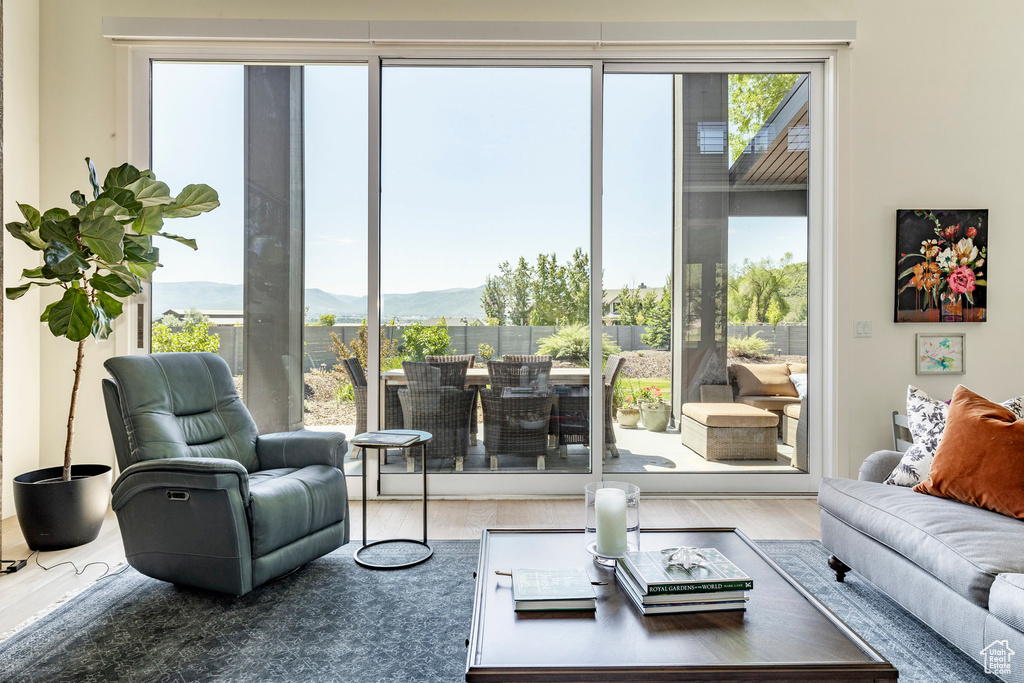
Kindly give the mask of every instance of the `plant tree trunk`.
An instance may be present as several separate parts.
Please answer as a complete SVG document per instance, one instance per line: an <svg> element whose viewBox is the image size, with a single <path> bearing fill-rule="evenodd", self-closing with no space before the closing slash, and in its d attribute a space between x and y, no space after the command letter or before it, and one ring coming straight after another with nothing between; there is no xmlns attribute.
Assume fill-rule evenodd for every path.
<svg viewBox="0 0 1024 683"><path fill-rule="evenodd" d="M72 447L74 435L74 422L77 404L77 399L81 380L84 352L85 339L78 343L76 364L67 425L67 432L63 464L62 481L70 481L71 477L71 461Z"/></svg>

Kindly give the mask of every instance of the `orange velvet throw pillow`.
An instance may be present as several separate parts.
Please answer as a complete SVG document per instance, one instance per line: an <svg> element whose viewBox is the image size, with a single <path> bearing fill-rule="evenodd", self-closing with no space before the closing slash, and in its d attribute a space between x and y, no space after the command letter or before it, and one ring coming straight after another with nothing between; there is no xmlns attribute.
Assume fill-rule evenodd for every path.
<svg viewBox="0 0 1024 683"><path fill-rule="evenodd" d="M962 386L957 386L950 404L945 430L931 465L929 478L914 487L914 491L951 499L1024 520L1024 420L1016 420L1014 413L1002 406L991 402Z"/></svg>

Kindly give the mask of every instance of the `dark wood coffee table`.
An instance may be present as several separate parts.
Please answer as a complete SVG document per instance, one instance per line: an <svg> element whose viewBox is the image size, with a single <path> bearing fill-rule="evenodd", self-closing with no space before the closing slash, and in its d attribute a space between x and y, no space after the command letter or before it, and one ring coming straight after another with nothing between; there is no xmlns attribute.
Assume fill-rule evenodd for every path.
<svg viewBox="0 0 1024 683"><path fill-rule="evenodd" d="M755 581L746 612L696 613L642 616L615 582L614 571L598 568L584 547L583 531L511 530L486 530L482 536L467 663L466 681L714 681L718 683L753 683L759 681L875 682L896 680L898 671L784 571L739 530L728 528L642 531L641 548L647 550L683 545L717 548ZM597 612L514 613L510 578L495 575L495 570L509 571L514 566L585 566L592 579L610 582L597 588Z"/></svg>

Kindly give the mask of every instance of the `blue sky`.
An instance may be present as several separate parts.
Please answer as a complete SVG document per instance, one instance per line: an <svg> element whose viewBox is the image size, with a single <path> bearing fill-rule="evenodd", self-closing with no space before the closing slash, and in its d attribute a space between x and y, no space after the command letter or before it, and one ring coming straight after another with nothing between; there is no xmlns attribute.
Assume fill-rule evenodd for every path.
<svg viewBox="0 0 1024 683"><path fill-rule="evenodd" d="M590 200L590 71L583 68L469 68L385 67L382 85L382 291L388 293L477 286L504 261L554 252L564 262L575 248L589 246ZM206 280L239 284L242 278L243 172L243 69L242 65L154 64L153 91L153 169L175 191L189 182L206 182L218 190L223 205L216 211L181 223L172 230L198 239L198 253L175 244L163 244L156 281ZM672 191L672 84L670 75L610 75L605 77L604 252L605 288L628 284L662 285L671 263ZM366 294L366 66L322 65L305 67L306 286L343 294ZM798 262L806 257L806 221L802 218L746 218L729 220L730 264L793 252ZM182 92L201 92L203 97L181 97Z"/></svg>

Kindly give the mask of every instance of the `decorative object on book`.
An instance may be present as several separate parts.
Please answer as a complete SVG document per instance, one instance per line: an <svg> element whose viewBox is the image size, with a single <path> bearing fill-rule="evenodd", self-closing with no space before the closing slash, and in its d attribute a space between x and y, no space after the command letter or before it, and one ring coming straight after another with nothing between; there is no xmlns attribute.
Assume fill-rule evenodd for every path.
<svg viewBox="0 0 1024 683"><path fill-rule="evenodd" d="M515 611L541 611L596 610L596 595L591 581L585 569L577 567L559 567L555 568L512 568L512 586Z"/></svg>
<svg viewBox="0 0 1024 683"><path fill-rule="evenodd" d="M696 551L705 561L688 568L674 564L666 564L662 551L627 551L617 563L617 570L621 569L629 573L643 594L701 594L731 591L745 591L753 589L753 580L715 548L700 548Z"/></svg>
<svg viewBox="0 0 1024 683"><path fill-rule="evenodd" d="M604 481L588 484L585 488L585 544L588 551L593 554L595 562L605 567L613 567L616 559L629 550L639 550L639 509L640 489L635 485L623 482Z"/></svg>
<svg viewBox="0 0 1024 683"><path fill-rule="evenodd" d="M126 300L143 292L143 281L149 279L160 265L157 236L196 250L195 240L162 231L165 219L194 217L219 207L218 192L203 184L187 185L176 195L149 170L141 171L127 163L110 169L101 180L90 157L85 157L93 199L76 189L69 195L73 210L57 207L42 211L26 204L17 204L25 221L6 223L7 231L37 254L43 265L22 271L23 283L5 290L6 299L18 300L34 287L53 287L62 295L46 306L40 318L54 337L67 339L77 345L64 442L63 467L30 471L16 477L15 509L28 546L34 550L56 550L84 544L97 538L110 498L111 467L104 465L77 466L72 472L72 454L75 420L87 338L104 341L112 334L115 321L124 313ZM44 363L60 365L68 360L57 349ZM30 520L29 516L47 510L47 515ZM98 477L92 484L81 480Z"/></svg>
<svg viewBox="0 0 1024 683"><path fill-rule="evenodd" d="M917 210L901 209L897 211L895 322L985 322L987 318L987 284L988 210Z"/></svg>
<svg viewBox="0 0 1024 683"><path fill-rule="evenodd" d="M916 371L917 375L932 374L965 374L965 334L961 333L943 334L924 334L918 333L916 337L916 350L917 354Z"/></svg>
<svg viewBox="0 0 1024 683"><path fill-rule="evenodd" d="M363 460L362 493L362 545L354 552L354 560L361 566L372 569L403 569L423 563L432 556L433 551L428 541L427 492L427 443L434 437L431 433L418 430L382 430L360 434L351 440L352 446L360 449ZM419 445L422 458L422 506L423 536L422 541L402 538L385 539L368 542L367 527L367 462L366 449L386 450L390 447L399 448L410 448ZM426 550L414 559L400 562L376 562L359 556L367 549L393 543L403 543L421 546Z"/></svg>
<svg viewBox="0 0 1024 683"><path fill-rule="evenodd" d="M662 560L666 566L677 566L687 570L705 564L707 560L700 551L700 549L686 546L667 548L661 550Z"/></svg>

